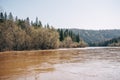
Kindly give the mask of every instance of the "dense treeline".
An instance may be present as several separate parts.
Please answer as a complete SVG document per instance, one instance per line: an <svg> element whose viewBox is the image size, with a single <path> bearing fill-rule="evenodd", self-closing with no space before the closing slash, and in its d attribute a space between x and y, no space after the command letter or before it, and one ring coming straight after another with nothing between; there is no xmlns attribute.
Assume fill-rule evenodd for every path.
<svg viewBox="0 0 120 80"><path fill-rule="evenodd" d="M52 49L59 48L67 47L65 48L76 47L84 47L89 45L90 46L120 46L120 38L113 38L115 37L119 37L120 30L88 30L70 29L54 29L54 27L49 25L50 24L43 25L41 21L40 21L37 16L35 21L31 21L28 16L26 19L20 19L16 16L15 18L12 14L13 13L10 13L7 15L6 11L5 13L1 12L0 15L0 51L11 50L24 50L41 49Z"/></svg>
<svg viewBox="0 0 120 80"><path fill-rule="evenodd" d="M59 33L60 37L60 41L63 41L67 36L71 37L72 41L77 42L81 41L80 40L80 37L78 33L77 35L72 32L71 30L65 29L59 29L57 30Z"/></svg>
<svg viewBox="0 0 120 80"><path fill-rule="evenodd" d="M86 42L90 45L88 46L94 46L98 45L99 42L103 42L111 39L114 38L120 37L120 29L106 30L89 30L75 29L71 29L70 30L74 32L72 33L78 34L79 32L80 38L81 38Z"/></svg>
<svg viewBox="0 0 120 80"><path fill-rule="evenodd" d="M75 35L72 31L60 29L57 30L53 28L53 27L48 24L44 26L42 24L36 16L36 18L35 22L31 21L30 20L28 16L26 19L18 19L18 17L13 18L12 12L11 14L10 12L8 16L7 13L5 13L1 12L0 15L0 51L11 50L23 50L40 49L52 49L62 47L80 47L88 45L82 40L80 40L79 35Z"/></svg>
<svg viewBox="0 0 120 80"><path fill-rule="evenodd" d="M98 43L98 46L120 46L120 37L116 38L115 38L102 42Z"/></svg>
<svg viewBox="0 0 120 80"><path fill-rule="evenodd" d="M65 29L59 29L57 30L60 36L59 39L61 42L60 43L60 47L65 47L69 48L70 47L75 47L73 48L78 47L84 47L89 45L81 39L80 38L79 34L75 34L71 31L73 30Z"/></svg>
<svg viewBox="0 0 120 80"><path fill-rule="evenodd" d="M31 22L31 24L29 18L23 19L25 20L21 19L18 19L16 16L15 20L13 16L11 12L8 16L6 13L0 13L0 51L9 50L22 50L39 49L51 49L58 48L59 46L59 35L57 31L53 28L51 26L47 25L47 28L44 28L42 25L41 21L40 20L39 22L37 17L35 22Z"/></svg>

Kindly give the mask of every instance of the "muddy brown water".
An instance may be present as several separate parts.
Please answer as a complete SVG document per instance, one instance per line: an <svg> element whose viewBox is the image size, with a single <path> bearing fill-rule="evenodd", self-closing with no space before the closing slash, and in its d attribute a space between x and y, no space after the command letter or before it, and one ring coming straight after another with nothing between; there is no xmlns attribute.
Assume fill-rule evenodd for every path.
<svg viewBox="0 0 120 80"><path fill-rule="evenodd" d="M102 48L104 47L98 48L100 47L93 48L95 47L91 48L87 47L89 48L64 49L51 50L43 51L37 50L39 51L16 51L4 52L0 52L0 80L120 80L120 48L118 47L110 47Z"/></svg>

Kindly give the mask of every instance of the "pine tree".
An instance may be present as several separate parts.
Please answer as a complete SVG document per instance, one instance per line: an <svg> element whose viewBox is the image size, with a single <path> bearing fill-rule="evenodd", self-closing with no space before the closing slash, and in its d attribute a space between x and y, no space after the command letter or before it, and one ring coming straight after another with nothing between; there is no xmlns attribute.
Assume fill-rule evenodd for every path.
<svg viewBox="0 0 120 80"><path fill-rule="evenodd" d="M4 19L7 20L7 13L5 11L4 15Z"/></svg>
<svg viewBox="0 0 120 80"><path fill-rule="evenodd" d="M39 20L38 27L42 27L42 22L40 21Z"/></svg>
<svg viewBox="0 0 120 80"><path fill-rule="evenodd" d="M47 23L47 28L50 29L49 23L48 25Z"/></svg>
<svg viewBox="0 0 120 80"><path fill-rule="evenodd" d="M34 26L34 24L32 20L30 24L32 25L30 26Z"/></svg>
<svg viewBox="0 0 120 80"><path fill-rule="evenodd" d="M36 17L35 26L38 26L38 17Z"/></svg>
<svg viewBox="0 0 120 80"><path fill-rule="evenodd" d="M31 26L30 25L30 21L28 16L25 21L27 27Z"/></svg>
<svg viewBox="0 0 120 80"><path fill-rule="evenodd" d="M76 42L78 42L79 44L80 39L79 34L79 32L77 36L76 34Z"/></svg>
<svg viewBox="0 0 120 80"><path fill-rule="evenodd" d="M3 22L4 20L4 16L2 12L0 14L0 22Z"/></svg>
<svg viewBox="0 0 120 80"><path fill-rule="evenodd" d="M16 16L15 18L15 22L17 22L18 21L18 17Z"/></svg>
<svg viewBox="0 0 120 80"><path fill-rule="evenodd" d="M12 13L10 12L8 16L8 20L14 21L14 19Z"/></svg>
<svg viewBox="0 0 120 80"><path fill-rule="evenodd" d="M64 36L62 28L60 31L60 41L63 41L64 40Z"/></svg>
<svg viewBox="0 0 120 80"><path fill-rule="evenodd" d="M68 29L66 29L64 33L64 36L67 37L68 35Z"/></svg>
<svg viewBox="0 0 120 80"><path fill-rule="evenodd" d="M18 17L16 15L15 20L16 25L20 24L19 23Z"/></svg>

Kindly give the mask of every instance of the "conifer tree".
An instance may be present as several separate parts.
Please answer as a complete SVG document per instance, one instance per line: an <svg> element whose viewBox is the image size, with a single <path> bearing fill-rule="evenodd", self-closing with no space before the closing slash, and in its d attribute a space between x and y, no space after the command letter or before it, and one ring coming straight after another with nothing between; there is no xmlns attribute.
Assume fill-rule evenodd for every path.
<svg viewBox="0 0 120 80"><path fill-rule="evenodd" d="M25 21L26 26L29 27L30 25L30 21L28 16Z"/></svg>
<svg viewBox="0 0 120 80"><path fill-rule="evenodd" d="M2 11L0 14L0 22L3 22L4 20L4 16Z"/></svg>
<svg viewBox="0 0 120 80"><path fill-rule="evenodd" d="M47 28L50 29L50 27L48 23L47 24Z"/></svg>
<svg viewBox="0 0 120 80"><path fill-rule="evenodd" d="M7 13L5 11L4 15L4 19L7 20Z"/></svg>
<svg viewBox="0 0 120 80"><path fill-rule="evenodd" d="M78 42L79 44L80 39L79 34L79 32L77 36L76 34L76 42Z"/></svg>
<svg viewBox="0 0 120 80"><path fill-rule="evenodd" d="M13 21L14 21L14 19L12 13L10 12L8 16L8 20Z"/></svg>
<svg viewBox="0 0 120 80"><path fill-rule="evenodd" d="M63 41L64 40L64 36L62 28L60 31L60 41Z"/></svg>
<svg viewBox="0 0 120 80"><path fill-rule="evenodd" d="M38 27L42 27L42 22L40 21L39 20Z"/></svg>
<svg viewBox="0 0 120 80"><path fill-rule="evenodd" d="M37 27L39 22L38 19L38 17L36 17L35 26Z"/></svg>

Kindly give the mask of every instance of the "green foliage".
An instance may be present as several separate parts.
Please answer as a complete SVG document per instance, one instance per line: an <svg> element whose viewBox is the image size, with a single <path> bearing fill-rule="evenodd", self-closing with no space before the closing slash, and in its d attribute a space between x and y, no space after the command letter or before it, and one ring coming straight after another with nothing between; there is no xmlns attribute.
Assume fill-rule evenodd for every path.
<svg viewBox="0 0 120 80"><path fill-rule="evenodd" d="M83 47L88 46L86 42L85 41L80 39L80 37L79 33L77 34L73 33L73 31L72 30L64 29L59 29L57 30L60 36L59 40L62 41L60 43L60 47L68 47L66 48L73 47ZM80 43L79 44L79 42L80 42Z"/></svg>
<svg viewBox="0 0 120 80"><path fill-rule="evenodd" d="M107 40L109 40L113 38L120 37L120 30L88 30L74 29L70 29L71 31L77 35L78 34L79 34L80 38L81 39L88 43L90 47L91 46L98 46L99 41L100 42L103 42Z"/></svg>
<svg viewBox="0 0 120 80"><path fill-rule="evenodd" d="M22 50L39 49L51 49L58 48L59 46L59 35L58 33L53 27L49 26L49 28L43 28L42 24L39 20L38 24L37 22L33 23L37 25L31 25L29 18L24 19L26 20L20 19L17 18L17 16L14 22L13 18L12 13L10 13L7 19L7 16L6 19L1 22L0 23L0 51L11 50ZM2 16L2 18L3 20L5 16L4 15L0 15Z"/></svg>
<svg viewBox="0 0 120 80"><path fill-rule="evenodd" d="M98 46L120 46L120 37L116 38L115 38L102 42L98 43Z"/></svg>
<svg viewBox="0 0 120 80"><path fill-rule="evenodd" d="M8 16L8 20L9 20L13 21L14 19L12 13L10 12Z"/></svg>
<svg viewBox="0 0 120 80"><path fill-rule="evenodd" d="M2 12L0 14L0 22L3 22L4 20L4 16Z"/></svg>
<svg viewBox="0 0 120 80"><path fill-rule="evenodd" d="M7 13L5 11L4 15L4 19L7 20Z"/></svg>
<svg viewBox="0 0 120 80"><path fill-rule="evenodd" d="M68 36L60 43L60 47L71 48L84 47L88 46L88 44L82 40L81 40L78 42L73 42L71 37L69 36Z"/></svg>
<svg viewBox="0 0 120 80"><path fill-rule="evenodd" d="M66 37L70 36L68 37L71 37L72 41L75 42L79 42L80 41L80 37L78 33L77 35L72 32L72 30L64 29L59 29L57 30L60 36L60 41L63 41Z"/></svg>
<svg viewBox="0 0 120 80"><path fill-rule="evenodd" d="M65 38L63 42L63 47L64 47L68 48L73 47L71 46L73 42L71 38L71 36L70 38L69 36Z"/></svg>
<svg viewBox="0 0 120 80"><path fill-rule="evenodd" d="M59 29L57 30L60 36L59 38L61 42L62 41L64 40L64 33L62 29Z"/></svg>
<svg viewBox="0 0 120 80"><path fill-rule="evenodd" d="M78 45L80 47L85 47L89 45L85 42L85 41L81 40Z"/></svg>
<svg viewBox="0 0 120 80"><path fill-rule="evenodd" d="M79 42L80 40L80 36L78 35L80 34L76 35L76 42Z"/></svg>
<svg viewBox="0 0 120 80"><path fill-rule="evenodd" d="M37 16L35 22L31 21L31 23L29 17L25 18L27 19L18 19L18 18L16 15L15 21L12 13L8 13L10 14L8 16L7 13L0 13L0 51L11 50L22 50L39 49L53 49L61 47L68 47L66 48L75 47L83 47L85 46L85 42L80 40L80 35L78 34L74 34L72 30L66 29L57 29L59 30L54 29L54 27L47 24L44 27L41 22L41 21L38 20L38 18Z"/></svg>

